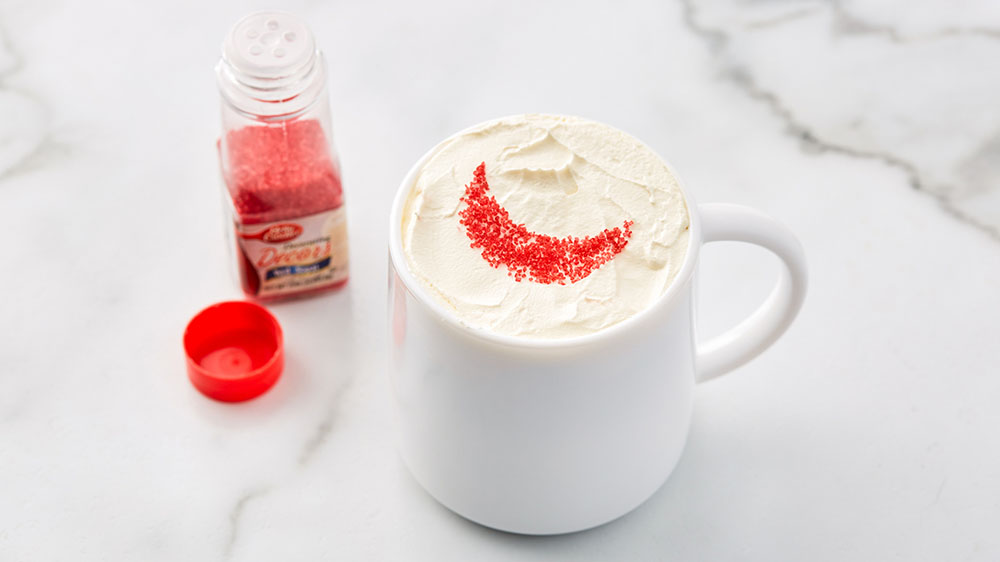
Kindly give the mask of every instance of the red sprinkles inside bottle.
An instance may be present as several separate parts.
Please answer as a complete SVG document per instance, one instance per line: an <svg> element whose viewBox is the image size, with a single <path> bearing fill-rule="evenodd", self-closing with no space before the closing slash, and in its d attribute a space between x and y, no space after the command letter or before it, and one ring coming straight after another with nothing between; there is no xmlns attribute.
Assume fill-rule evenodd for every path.
<svg viewBox="0 0 1000 562"><path fill-rule="evenodd" d="M248 126L228 132L225 146L229 172L225 178L240 222L244 224L263 223L308 215L340 207L344 201L340 178L319 120L290 121L278 126Z"/></svg>
<svg viewBox="0 0 1000 562"><path fill-rule="evenodd" d="M248 226L295 219L337 209L343 205L343 191L338 167L333 157L321 123L315 119L285 121L273 126L250 125L227 132L225 142L221 147L225 183L231 197L237 226ZM238 262L241 285L247 295L256 296L261 292L262 281L258 267L238 242ZM301 292L326 288L321 286L307 286Z"/></svg>
<svg viewBox="0 0 1000 562"><path fill-rule="evenodd" d="M505 266L509 275L519 282L527 279L536 283L565 285L585 278L612 259L625 248L632 234L631 227L634 221L626 220L621 228L606 229L594 236L558 238L529 231L526 227L511 220L507 211L490 194L483 161L475 170L473 181L468 185L461 200L467 206L459 212L460 222L464 227L474 249L482 249L482 257L494 268Z"/></svg>

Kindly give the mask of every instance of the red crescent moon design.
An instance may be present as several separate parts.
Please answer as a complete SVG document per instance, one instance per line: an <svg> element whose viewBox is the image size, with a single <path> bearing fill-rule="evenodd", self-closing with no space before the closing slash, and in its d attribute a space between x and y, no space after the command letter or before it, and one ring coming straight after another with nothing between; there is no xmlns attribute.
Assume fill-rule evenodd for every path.
<svg viewBox="0 0 1000 562"><path fill-rule="evenodd" d="M489 186L485 178L485 161L475 169L473 181L468 185L461 200L467 206L459 212L459 216L474 249L482 249L482 257L494 268L506 267L509 275L519 282L526 279L543 284L557 283L563 285L583 279L612 259L625 248L632 234L631 228L633 221L627 219L620 228L606 229L596 235L582 238L571 236L560 238L529 231L524 225L515 223L492 195L488 195Z"/></svg>

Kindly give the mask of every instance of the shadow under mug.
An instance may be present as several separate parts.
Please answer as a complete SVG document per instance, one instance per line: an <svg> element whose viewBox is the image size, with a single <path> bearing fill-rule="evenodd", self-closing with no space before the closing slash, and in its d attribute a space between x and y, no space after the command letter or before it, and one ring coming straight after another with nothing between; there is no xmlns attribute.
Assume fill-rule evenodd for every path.
<svg viewBox="0 0 1000 562"><path fill-rule="evenodd" d="M691 418L694 385L725 373L758 355L785 331L802 305L807 285L806 259L799 241L785 226L751 208L727 204L694 205L685 191L691 221L689 249L677 277L661 297L644 311L599 332L569 339L537 340L500 335L465 325L436 301L410 271L402 248L401 225L403 207L419 171L436 149L432 149L409 171L398 190L391 212L389 254L390 373L396 407L399 451L410 472L429 494L457 514L488 527L523 534L557 534L583 530L614 520L642 504L665 482L682 454ZM778 256L784 264L778 282L763 304L742 323L708 342L695 344L691 285L702 244L716 241L741 241L764 247Z"/></svg>

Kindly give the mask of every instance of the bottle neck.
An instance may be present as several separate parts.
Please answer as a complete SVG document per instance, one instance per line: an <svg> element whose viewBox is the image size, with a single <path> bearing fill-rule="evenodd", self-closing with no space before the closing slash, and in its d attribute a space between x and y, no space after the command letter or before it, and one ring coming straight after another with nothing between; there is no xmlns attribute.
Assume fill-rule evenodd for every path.
<svg viewBox="0 0 1000 562"><path fill-rule="evenodd" d="M322 54L316 49L304 62L277 76L261 76L242 71L224 55L216 66L217 83L223 100L234 109L250 118L269 121L273 120L277 121L294 118L307 110L320 99L325 91L325 66Z"/></svg>

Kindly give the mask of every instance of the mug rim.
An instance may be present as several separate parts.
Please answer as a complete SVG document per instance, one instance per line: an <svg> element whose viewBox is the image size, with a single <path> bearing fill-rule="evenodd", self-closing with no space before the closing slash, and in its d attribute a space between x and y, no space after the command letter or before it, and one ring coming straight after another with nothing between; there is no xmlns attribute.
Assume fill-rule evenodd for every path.
<svg viewBox="0 0 1000 562"><path fill-rule="evenodd" d="M701 242L701 223L693 201L676 170L667 160L641 140L623 130L592 119L560 114L513 114L481 122L465 128L440 141L420 157L405 175L395 194L390 212L389 253L393 273L401 280L407 290L440 320L460 332L491 343L512 347L538 349L555 349L575 347L609 339L630 330L675 300L688 279L692 278ZM689 223L689 242L681 267L669 286L658 298L641 310L619 322L588 334L563 338L534 338L501 334L467 324L436 300L410 270L402 245L402 212L418 173L427 162L444 144L461 135L487 124L524 115L543 115L557 117L571 117L604 125L627 134L661 160L675 179L688 211Z"/></svg>

